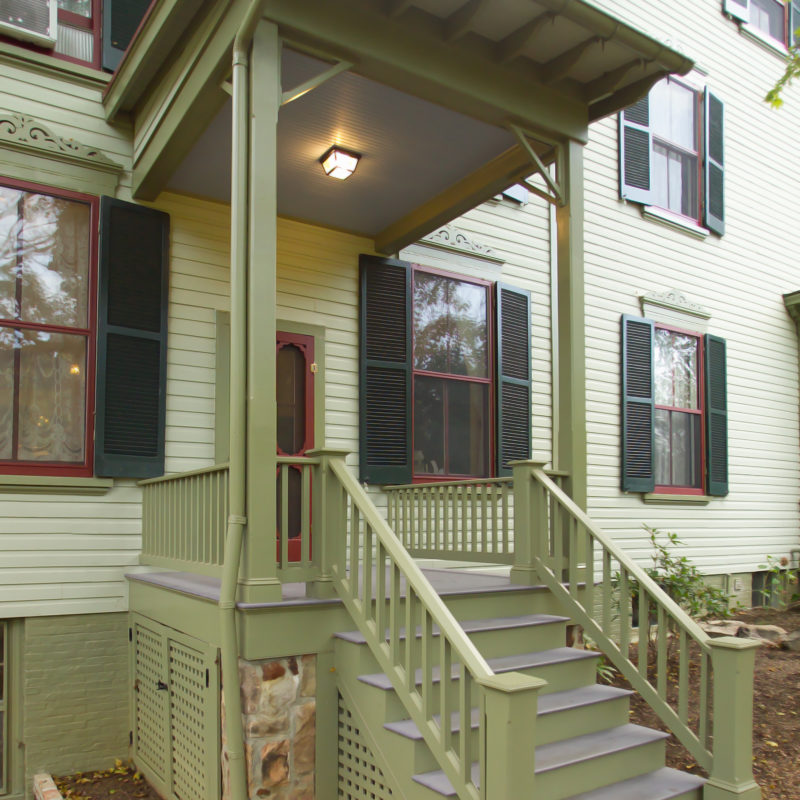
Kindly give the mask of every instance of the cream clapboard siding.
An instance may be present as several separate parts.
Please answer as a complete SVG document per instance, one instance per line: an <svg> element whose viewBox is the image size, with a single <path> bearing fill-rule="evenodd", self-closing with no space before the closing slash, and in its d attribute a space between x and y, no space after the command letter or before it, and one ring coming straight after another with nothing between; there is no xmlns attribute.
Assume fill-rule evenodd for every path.
<svg viewBox="0 0 800 800"><path fill-rule="evenodd" d="M618 200L618 119L612 118L593 124L586 157L586 304L589 513L642 561L650 554L641 523L676 531L687 545L682 551L709 573L731 573L755 570L768 553L779 557L800 546L798 510L798 355L795 329L782 303L781 294L800 288L795 236L800 227L797 181L800 165L795 136L800 124L800 91L789 91L784 109L773 112L761 99L783 70L781 58L739 33L736 25L721 14L722 0L673 0L668 4L630 0L600 0L600 6L687 52L707 74L705 82L725 103L725 163L726 235L700 241L641 216L639 206ZM620 314L641 314L637 295L677 288L711 312L708 330L727 339L730 470L730 494L704 507L645 505L638 495L626 496L620 492Z"/></svg>

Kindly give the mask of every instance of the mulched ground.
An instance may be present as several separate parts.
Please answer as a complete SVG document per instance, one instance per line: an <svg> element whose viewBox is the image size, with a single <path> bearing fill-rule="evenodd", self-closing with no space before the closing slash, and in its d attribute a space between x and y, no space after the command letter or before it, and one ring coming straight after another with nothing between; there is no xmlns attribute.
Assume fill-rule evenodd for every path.
<svg viewBox="0 0 800 800"><path fill-rule="evenodd" d="M131 766L118 760L112 768L103 771L87 772L64 777L55 777L54 779L63 797L69 800L160 800L159 796Z"/></svg>
<svg viewBox="0 0 800 800"><path fill-rule="evenodd" d="M756 780L761 787L763 800L800 800L800 654L763 645L756 653L754 689L754 708L753 769ZM789 632L800 629L800 612L763 608L757 608L737 613L733 618L747 623L779 625ZM667 765L698 774L703 774L687 751L671 736L667 743ZM631 703L631 721L652 728L664 729L659 720L639 696L635 694ZM627 686L626 682L619 676L612 682L619 686Z"/></svg>

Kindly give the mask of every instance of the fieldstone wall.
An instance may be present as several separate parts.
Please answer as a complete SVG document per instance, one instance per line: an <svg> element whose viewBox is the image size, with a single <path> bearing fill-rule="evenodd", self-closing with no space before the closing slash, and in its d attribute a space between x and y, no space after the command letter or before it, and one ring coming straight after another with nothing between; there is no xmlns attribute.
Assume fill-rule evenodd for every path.
<svg viewBox="0 0 800 800"><path fill-rule="evenodd" d="M316 655L301 656L254 662L239 660L239 669L249 793L251 800L270 798L277 800L313 800L315 775L316 679ZM224 700L222 713L223 725L223 798L229 799L227 753L224 732Z"/></svg>

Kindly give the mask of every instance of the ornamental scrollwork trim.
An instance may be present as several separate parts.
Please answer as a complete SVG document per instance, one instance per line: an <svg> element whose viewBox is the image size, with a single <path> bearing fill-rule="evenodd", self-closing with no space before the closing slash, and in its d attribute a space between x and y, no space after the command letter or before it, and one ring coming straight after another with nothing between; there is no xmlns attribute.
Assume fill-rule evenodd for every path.
<svg viewBox="0 0 800 800"><path fill-rule="evenodd" d="M675 289L659 292L649 292L639 297L643 311L646 305L658 306L705 319L709 319L712 315L709 311L700 305L690 300L683 291Z"/></svg>
<svg viewBox="0 0 800 800"><path fill-rule="evenodd" d="M505 263L503 259L491 248L476 240L466 232L452 225L445 225L423 237L421 241L425 245L455 252L463 253L496 263Z"/></svg>
<svg viewBox="0 0 800 800"><path fill-rule="evenodd" d="M68 161L107 171L121 171L123 167L109 158L103 151L70 139L56 135L45 125L31 117L0 111L0 145L14 147L30 152L55 156Z"/></svg>

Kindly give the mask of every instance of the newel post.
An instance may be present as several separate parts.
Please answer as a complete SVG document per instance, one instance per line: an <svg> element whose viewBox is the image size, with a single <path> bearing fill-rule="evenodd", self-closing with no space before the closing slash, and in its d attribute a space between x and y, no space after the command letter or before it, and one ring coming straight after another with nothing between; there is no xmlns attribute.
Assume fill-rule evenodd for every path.
<svg viewBox="0 0 800 800"><path fill-rule="evenodd" d="M754 780L752 769L753 687L755 651L759 646L759 641L729 637L722 637L709 640L713 673L713 758L709 781L704 788L704 800L760 800L762 792Z"/></svg>
<svg viewBox="0 0 800 800"><path fill-rule="evenodd" d="M481 756L480 795L483 800L518 800L522 797L534 797L535 735L539 691L548 683L542 679L515 672L509 672L478 680L481 690L481 713L483 720L483 734L481 742Z"/></svg>
<svg viewBox="0 0 800 800"><path fill-rule="evenodd" d="M537 583L537 574L535 565L536 549L536 542L541 540L542 534L540 526L546 524L546 512L543 495L532 474L532 468L543 468L545 463L529 460L510 461L513 472L514 522L514 561L510 575L511 583L533 585Z"/></svg>
<svg viewBox="0 0 800 800"><path fill-rule="evenodd" d="M306 452L307 457L319 459L319 463L312 472L312 554L318 569L315 579L306 586L308 596L320 599L327 599L336 596L331 566L344 549L346 516L343 494L339 483L331 469L332 460L339 460L343 463L350 451L328 448L317 448ZM339 559L340 566L344 563L343 559Z"/></svg>

